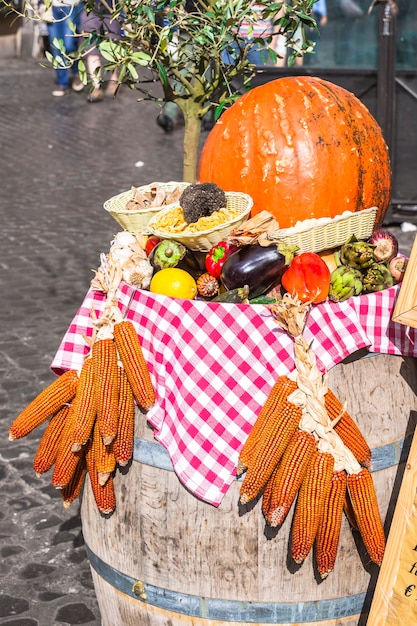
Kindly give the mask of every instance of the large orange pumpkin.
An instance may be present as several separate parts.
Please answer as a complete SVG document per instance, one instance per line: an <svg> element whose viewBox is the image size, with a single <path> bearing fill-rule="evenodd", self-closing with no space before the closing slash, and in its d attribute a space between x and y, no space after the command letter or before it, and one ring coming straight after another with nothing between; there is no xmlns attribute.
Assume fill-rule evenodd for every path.
<svg viewBox="0 0 417 626"><path fill-rule="evenodd" d="M364 104L346 89L316 77L293 76L280 78L252 89L239 98L221 117L209 134L202 151L199 166L199 181L216 183L226 191L241 191L250 194L254 201L252 216L264 209L276 216L281 228L292 226L298 221L312 218L333 217L347 210L354 212L377 206L376 227L381 224L389 205L391 189L391 173L388 149L379 126Z"/></svg>

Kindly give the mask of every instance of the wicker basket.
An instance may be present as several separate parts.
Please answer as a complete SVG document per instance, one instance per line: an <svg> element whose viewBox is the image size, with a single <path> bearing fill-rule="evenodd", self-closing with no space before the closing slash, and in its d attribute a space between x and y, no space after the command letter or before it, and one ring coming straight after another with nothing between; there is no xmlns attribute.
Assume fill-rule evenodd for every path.
<svg viewBox="0 0 417 626"><path fill-rule="evenodd" d="M300 228L291 228L274 231L268 235L272 239L278 239L294 245L298 246L298 253L307 252L319 252L325 250L334 248L343 244L347 241L350 236L354 235L359 239L365 239L369 238L373 231L377 212L377 206L345 216L343 214L332 219L327 223L314 226L308 226L304 229Z"/></svg>
<svg viewBox="0 0 417 626"><path fill-rule="evenodd" d="M178 205L176 204L165 205L139 210L126 209L127 204L134 196L134 192L130 190L121 193L107 200L104 204L104 208L125 230L135 234L143 233L148 235L148 223L152 217L162 210ZM172 191L177 188L184 189L190 183L170 181L165 183L158 183L165 191ZM144 192L149 191L152 185L145 185L137 188L140 191Z"/></svg>
<svg viewBox="0 0 417 626"><path fill-rule="evenodd" d="M253 204L253 199L247 194L239 192L226 192L227 208L238 211L239 215L232 220L228 222L211 229L194 233L169 233L158 230L155 226L156 217L152 218L149 223L149 229L153 234L165 239L175 239L190 249L196 251L206 252L214 245L221 241L235 228L247 220ZM165 208L163 213L166 213L178 206Z"/></svg>

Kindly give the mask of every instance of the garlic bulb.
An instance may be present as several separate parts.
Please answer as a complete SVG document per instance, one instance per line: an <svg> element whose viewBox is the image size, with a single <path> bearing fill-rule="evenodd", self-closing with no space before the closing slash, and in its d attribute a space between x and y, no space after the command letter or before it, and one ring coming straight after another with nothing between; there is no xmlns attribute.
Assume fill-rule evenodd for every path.
<svg viewBox="0 0 417 626"><path fill-rule="evenodd" d="M137 259L131 258L122 266L122 280L127 283L137 288L146 289L149 287L153 273L153 268L147 259Z"/></svg>

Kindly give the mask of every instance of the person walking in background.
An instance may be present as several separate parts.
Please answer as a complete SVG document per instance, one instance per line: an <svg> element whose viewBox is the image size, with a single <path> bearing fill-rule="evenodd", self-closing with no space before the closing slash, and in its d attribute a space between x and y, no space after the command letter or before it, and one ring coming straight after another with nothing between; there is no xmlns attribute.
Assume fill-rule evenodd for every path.
<svg viewBox="0 0 417 626"><path fill-rule="evenodd" d="M106 40L110 39L116 41L121 39L121 23L117 20L111 21L111 15L101 1L97 0L94 10L88 13L84 7L81 14L81 33L86 34L96 32L101 35L105 34ZM92 103L104 100L102 58L99 50L96 46L92 45L88 51L86 57L86 62L87 72L92 84L92 89L88 92L87 100ZM118 78L119 74L118 70L114 70L111 75L105 91L109 95L114 96L118 87Z"/></svg>
<svg viewBox="0 0 417 626"><path fill-rule="evenodd" d="M78 46L78 42L76 34L79 30L81 11L81 6L77 0L68 0L64 3L59 0L52 0L52 15L53 21L47 23L48 35L51 52L54 59L61 55L61 51L54 45L54 40L59 40L63 42L67 54L75 52ZM70 92L71 88L77 92L82 91L83 85L78 74L78 65L76 62L70 67L61 67L56 70L56 78L57 86L51 94L55 97L61 97ZM75 25L75 34L71 27L71 23Z"/></svg>
<svg viewBox="0 0 417 626"><path fill-rule="evenodd" d="M262 11L265 7L265 3L252 3L252 9L258 16L257 22L243 20L240 25L239 31L239 35L247 43L251 44L247 56L248 61L251 65L260 66L271 64L268 54L268 46L263 47L253 41L255 38L267 38L272 35L271 48L275 49L277 42L277 35L273 35L274 29L272 18L262 19ZM223 59L227 62L233 63L233 53L228 55L227 52Z"/></svg>
<svg viewBox="0 0 417 626"><path fill-rule="evenodd" d="M322 33L322 29L326 26L328 22L327 11L327 7L326 0L316 0L313 6L312 15L316 23L317 27L314 29L312 29L309 35L309 39L315 43L314 54L308 55L305 56L306 64L313 64L317 65L317 54L319 46L319 41Z"/></svg>

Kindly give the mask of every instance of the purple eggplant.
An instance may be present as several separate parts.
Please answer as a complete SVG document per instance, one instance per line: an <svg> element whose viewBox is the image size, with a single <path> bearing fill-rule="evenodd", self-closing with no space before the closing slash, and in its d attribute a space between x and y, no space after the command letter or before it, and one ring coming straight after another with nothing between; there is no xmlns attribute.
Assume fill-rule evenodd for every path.
<svg viewBox="0 0 417 626"><path fill-rule="evenodd" d="M264 247L257 244L245 245L228 257L223 266L220 276L221 282L228 291L245 285L249 287L249 298L253 298L269 292L272 288L280 284L281 276L291 263L297 247L282 243L279 243Z"/></svg>

